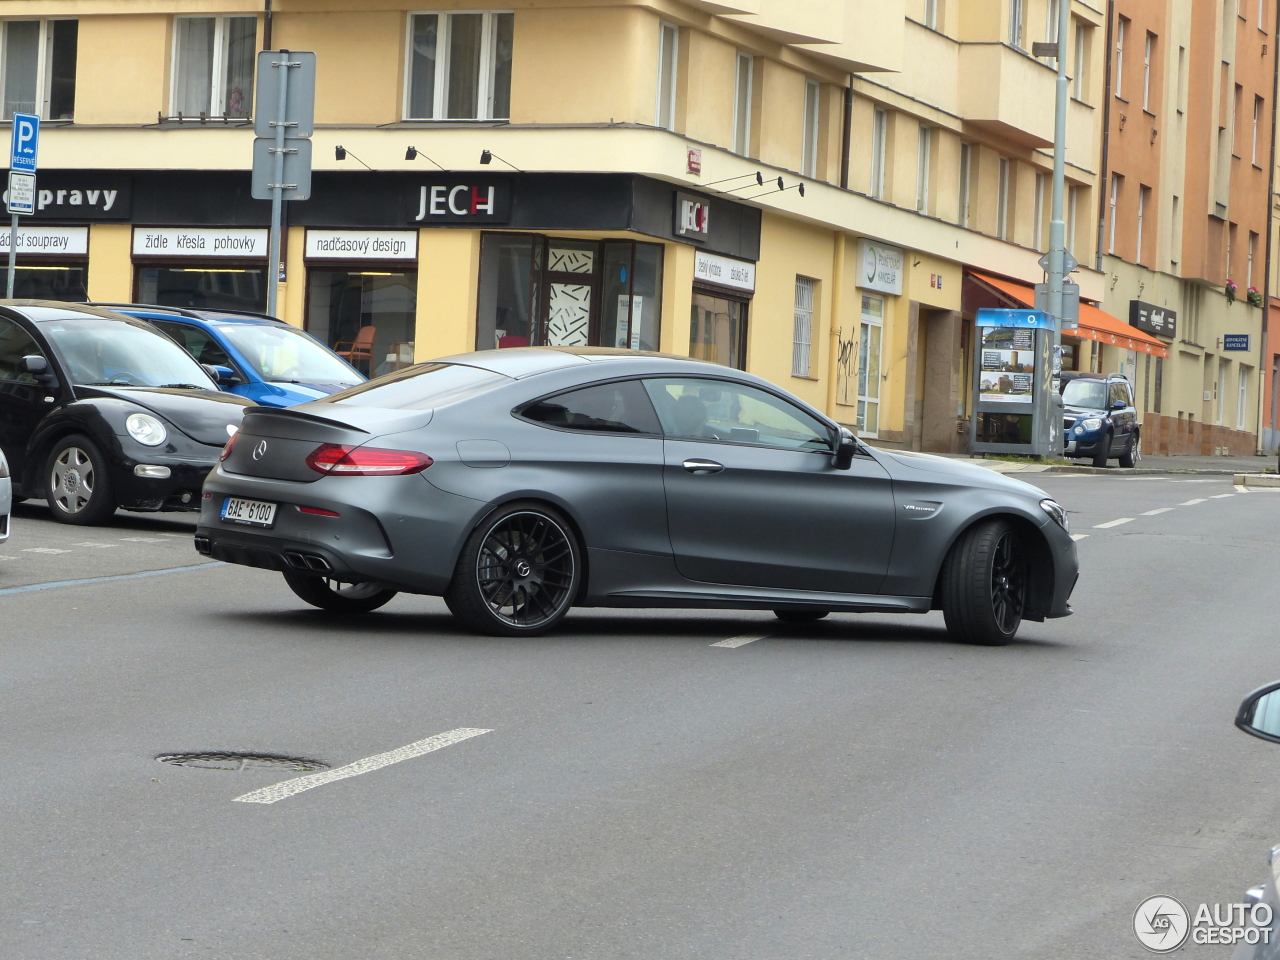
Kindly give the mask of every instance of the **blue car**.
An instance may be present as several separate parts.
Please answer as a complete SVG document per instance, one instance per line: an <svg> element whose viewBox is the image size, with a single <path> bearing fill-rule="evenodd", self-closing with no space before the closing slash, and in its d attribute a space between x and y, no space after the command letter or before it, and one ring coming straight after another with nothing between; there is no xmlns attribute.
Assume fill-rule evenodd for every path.
<svg viewBox="0 0 1280 960"><path fill-rule="evenodd" d="M222 390L242 396L266 407L287 407L321 398L368 379L315 338L282 321L263 315L224 310L197 310L138 304L94 304L111 311L146 320L181 344L196 360L211 370Z"/></svg>
<svg viewBox="0 0 1280 960"><path fill-rule="evenodd" d="M1132 386L1122 374L1062 373L1061 387L1064 409L1064 456L1071 458L1090 458L1094 467L1106 467L1108 459L1117 459L1121 467L1132 468L1140 457L1141 425L1134 401Z"/></svg>

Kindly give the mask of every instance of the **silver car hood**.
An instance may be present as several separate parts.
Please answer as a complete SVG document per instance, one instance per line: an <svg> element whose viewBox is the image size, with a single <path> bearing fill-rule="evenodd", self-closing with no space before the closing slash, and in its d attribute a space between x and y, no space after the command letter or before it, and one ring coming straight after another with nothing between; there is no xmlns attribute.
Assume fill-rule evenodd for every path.
<svg viewBox="0 0 1280 960"><path fill-rule="evenodd" d="M1019 494L1030 498L1041 499L1049 497L1048 493L1033 485L967 461L909 451L891 451L873 447L874 454L895 479L921 481L945 482L949 481L970 485L978 485ZM920 476L921 472L933 477Z"/></svg>

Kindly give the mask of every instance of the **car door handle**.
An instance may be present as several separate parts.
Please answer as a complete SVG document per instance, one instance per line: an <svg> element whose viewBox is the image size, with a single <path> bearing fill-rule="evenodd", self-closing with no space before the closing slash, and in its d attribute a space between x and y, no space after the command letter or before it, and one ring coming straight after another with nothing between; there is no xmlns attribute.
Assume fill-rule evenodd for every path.
<svg viewBox="0 0 1280 960"><path fill-rule="evenodd" d="M684 469L689 472L695 474L712 474L720 472L724 469L724 465L713 460L699 459L687 459L682 464Z"/></svg>

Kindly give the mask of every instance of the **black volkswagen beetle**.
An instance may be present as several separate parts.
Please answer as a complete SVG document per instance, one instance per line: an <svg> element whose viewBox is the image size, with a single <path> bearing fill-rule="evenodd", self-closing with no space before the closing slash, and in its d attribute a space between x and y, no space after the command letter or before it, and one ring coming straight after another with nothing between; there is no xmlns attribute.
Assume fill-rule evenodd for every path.
<svg viewBox="0 0 1280 960"><path fill-rule="evenodd" d="M219 390L207 371L175 342L145 322L90 307L43 301L0 302L0 448L10 462L15 498L46 498L54 519L73 524L100 524L119 507L140 511L198 509L202 482L251 402Z"/></svg>

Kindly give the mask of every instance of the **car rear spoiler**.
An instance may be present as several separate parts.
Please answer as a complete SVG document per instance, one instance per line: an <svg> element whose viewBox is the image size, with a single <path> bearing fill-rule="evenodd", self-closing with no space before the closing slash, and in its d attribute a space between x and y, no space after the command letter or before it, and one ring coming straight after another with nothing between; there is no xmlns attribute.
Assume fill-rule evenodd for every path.
<svg viewBox="0 0 1280 960"><path fill-rule="evenodd" d="M410 410L402 411L345 404L328 404L324 416L294 408L251 407L245 411L242 428L247 434L284 437L303 440L319 440L334 439L333 431L362 434L365 439L374 434L382 435L416 429L426 426L432 418L434 410Z"/></svg>

